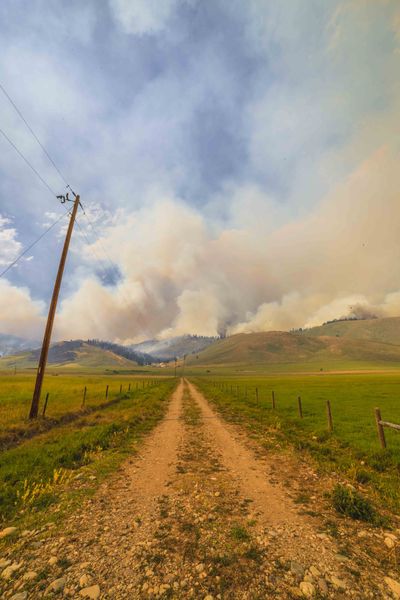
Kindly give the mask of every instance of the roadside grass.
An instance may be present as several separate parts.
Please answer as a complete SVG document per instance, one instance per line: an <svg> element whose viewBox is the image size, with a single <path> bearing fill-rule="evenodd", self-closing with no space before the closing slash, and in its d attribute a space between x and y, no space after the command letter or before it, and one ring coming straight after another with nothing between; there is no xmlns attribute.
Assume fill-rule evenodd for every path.
<svg viewBox="0 0 400 600"><path fill-rule="evenodd" d="M153 386L119 394L113 403L85 415L70 423L55 427L0 454L0 527L12 522L28 527L32 523L36 528L41 520L61 514L80 502L82 497L96 488L99 482L120 464L124 457L134 449L134 444L160 420L166 411L169 397L177 380L160 380Z"/></svg>
<svg viewBox="0 0 400 600"><path fill-rule="evenodd" d="M49 392L49 399L46 414L46 418L58 419L68 413L73 413L81 410L84 388L87 388L85 405L89 408L95 408L119 396L121 383L125 392L131 383L131 392L146 387L150 381L158 381L154 378L138 377L124 374L96 376L92 373L72 374L59 374L49 371L44 380L40 410L41 415L46 395ZM33 423L27 420L33 392L36 374L27 372L14 375L0 374L0 438L14 429L35 427L40 419ZM108 398L106 398L106 388L109 384Z"/></svg>
<svg viewBox="0 0 400 600"><path fill-rule="evenodd" d="M373 410L375 406L380 407L384 420L400 423L400 380L394 372L385 374L291 375L219 378L217 382L205 377L193 379L196 384L226 418L244 424L260 439L266 448L279 449L288 445L300 453L308 453L316 459L321 469L327 472L335 471L372 497L373 501L395 512L400 513L400 434L386 428L387 450L381 450L377 436ZM329 434L325 406L328 399L332 408L334 431ZM299 418L297 396L302 398L303 419ZM275 394L276 410L272 409L272 390ZM258 402L255 391L258 387Z"/></svg>
<svg viewBox="0 0 400 600"><path fill-rule="evenodd" d="M374 508L369 500L363 497L355 490L342 485L337 484L332 493L332 497L333 505L337 512L350 517L354 519L369 522L373 524L379 524L380 520Z"/></svg>

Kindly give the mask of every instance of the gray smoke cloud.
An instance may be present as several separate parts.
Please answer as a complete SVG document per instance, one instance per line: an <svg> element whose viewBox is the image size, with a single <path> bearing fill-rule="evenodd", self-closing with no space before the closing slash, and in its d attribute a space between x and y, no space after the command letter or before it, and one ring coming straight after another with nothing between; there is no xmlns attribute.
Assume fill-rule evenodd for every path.
<svg viewBox="0 0 400 600"><path fill-rule="evenodd" d="M56 338L96 337L127 342L153 337L161 338L188 333L207 335L308 327L350 314L361 316L392 316L400 314L400 265L399 226L400 220L398 151L388 146L373 153L308 216L278 227L266 235L261 234L258 222L247 220L241 229L238 224L252 195L247 188L236 190L231 217L232 227L215 230L198 211L176 198L155 192L146 203L147 208L131 213L124 211L109 217L100 241L90 245L81 241L74 251L82 253L88 268L74 274L74 292L64 295L57 318L55 332ZM0 287L1 316L0 329L5 332L37 336L43 327L43 303L33 301L28 292L3 281ZM106 285L92 273L103 248L122 274L116 285Z"/></svg>
<svg viewBox="0 0 400 600"><path fill-rule="evenodd" d="M267 235L260 234L257 224L242 229L235 227L213 232L200 213L174 198L155 198L150 209L127 215L105 230L102 242L122 273L122 279L116 287L105 287L92 276L77 283L77 290L62 303L57 329L58 336L96 336L127 341L156 336L165 337L187 333L216 335L222 331L232 333L308 327L349 314L389 316L400 314L400 285L399 236L400 208L398 200L398 152L387 147L376 152L322 202L319 208L307 217L285 225ZM232 216L235 221L246 206L248 190L244 190Z"/></svg>

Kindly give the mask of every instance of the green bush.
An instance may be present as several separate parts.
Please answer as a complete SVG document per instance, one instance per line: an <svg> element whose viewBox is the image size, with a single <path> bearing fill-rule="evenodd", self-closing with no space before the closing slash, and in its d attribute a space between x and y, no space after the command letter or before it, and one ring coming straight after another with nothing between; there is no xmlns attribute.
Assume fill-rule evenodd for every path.
<svg viewBox="0 0 400 600"><path fill-rule="evenodd" d="M336 511L352 518L352 519L364 521L372 523L376 523L377 519L377 514L370 501L365 498L355 490L345 486L337 484L332 493L332 499L333 505Z"/></svg>

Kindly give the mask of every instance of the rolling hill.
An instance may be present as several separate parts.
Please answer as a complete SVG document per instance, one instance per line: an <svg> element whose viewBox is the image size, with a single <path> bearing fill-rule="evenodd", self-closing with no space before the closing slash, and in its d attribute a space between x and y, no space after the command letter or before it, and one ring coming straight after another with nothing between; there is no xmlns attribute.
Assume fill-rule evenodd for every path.
<svg viewBox="0 0 400 600"><path fill-rule="evenodd" d="M383 318L360 320L336 321L319 326L304 330L300 333L307 336L329 336L352 339L365 340L371 340L384 343L400 345L400 317L391 317L389 318Z"/></svg>
<svg viewBox="0 0 400 600"><path fill-rule="evenodd" d="M91 369L102 368L111 368L118 369L135 368L137 363L119 355L114 352L89 344L81 340L58 342L50 347L48 359L48 365L66 369L77 368ZM38 362L40 350L37 349L32 351L26 351L20 352L11 356L7 356L0 359L0 369L11 369L15 367L18 369L36 369Z"/></svg>
<svg viewBox="0 0 400 600"><path fill-rule="evenodd" d="M260 333L239 334L219 340L196 355L188 357L187 364L192 366L199 365L248 365L309 364L322 369L337 364L353 364L357 363L380 364L400 364L400 345L389 344L375 341L332 336L319 336L305 335L301 333L275 332L264 332Z"/></svg>

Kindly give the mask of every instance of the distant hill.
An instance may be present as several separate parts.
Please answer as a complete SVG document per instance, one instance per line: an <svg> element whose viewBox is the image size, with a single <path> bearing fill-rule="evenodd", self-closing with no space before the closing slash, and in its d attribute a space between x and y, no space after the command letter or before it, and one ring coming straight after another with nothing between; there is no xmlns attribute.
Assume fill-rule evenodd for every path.
<svg viewBox="0 0 400 600"><path fill-rule="evenodd" d="M49 351L48 362L49 366L56 366L68 368L74 367L83 368L133 368L137 366L136 362L121 356L112 351L97 347L80 340L60 342L52 345ZM4 369L16 367L21 369L28 368L36 368L38 362L40 350L37 349L32 351L24 351L11 356L7 356L0 359L0 369Z"/></svg>
<svg viewBox="0 0 400 600"><path fill-rule="evenodd" d="M336 321L308 329L304 329L301 333L308 336L331 336L352 339L376 341L384 343L400 345L400 317L392 317L388 318L383 318L359 320Z"/></svg>
<svg viewBox="0 0 400 600"><path fill-rule="evenodd" d="M361 361L371 363L389 362L393 363L400 362L400 346L373 341L369 341L331 336L316 336L285 332L264 332L260 333L239 334L217 341L195 356L188 357L187 365L260 365L292 363L311 363L318 364L322 368L335 362L354 362Z"/></svg>
<svg viewBox="0 0 400 600"><path fill-rule="evenodd" d="M157 358L149 354L144 353L134 349L128 346L124 346L119 344L114 343L95 339L86 340L89 345L95 346L104 350L108 350L119 356L121 356L127 359L135 362L141 365L149 365L155 362L159 362Z"/></svg>
<svg viewBox="0 0 400 600"><path fill-rule="evenodd" d="M219 338L213 337L191 335L185 335L163 340L150 340L137 344L130 345L130 348L138 352L147 353L160 360L168 361L201 351L214 342Z"/></svg>

